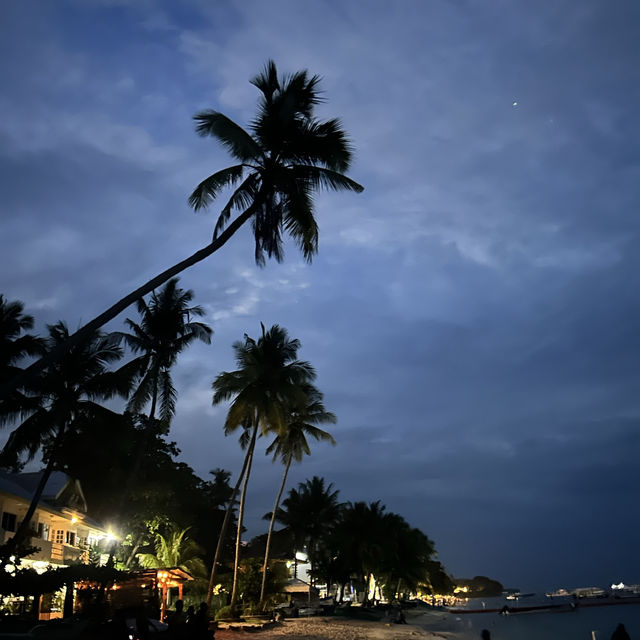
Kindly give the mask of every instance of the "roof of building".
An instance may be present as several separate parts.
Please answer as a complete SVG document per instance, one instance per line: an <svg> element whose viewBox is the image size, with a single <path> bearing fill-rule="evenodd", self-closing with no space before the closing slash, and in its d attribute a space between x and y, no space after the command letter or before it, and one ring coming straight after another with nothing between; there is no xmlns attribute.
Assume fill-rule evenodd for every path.
<svg viewBox="0 0 640 640"><path fill-rule="evenodd" d="M86 514L87 506L79 481L60 471L54 471L48 480L43 491L42 497L39 502L39 507L67 518L69 517L68 510ZM19 497L30 502L32 499L43 472L37 472L14 474L0 471L0 492L10 495ZM86 525L98 529L103 529L102 525L83 514L82 520Z"/></svg>

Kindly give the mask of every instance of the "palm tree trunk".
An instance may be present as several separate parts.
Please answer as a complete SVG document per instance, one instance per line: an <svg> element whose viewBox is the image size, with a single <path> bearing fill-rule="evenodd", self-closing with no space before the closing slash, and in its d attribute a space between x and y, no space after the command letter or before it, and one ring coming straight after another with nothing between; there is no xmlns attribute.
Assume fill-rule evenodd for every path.
<svg viewBox="0 0 640 640"><path fill-rule="evenodd" d="M12 540L14 546L16 547L22 543L28 536L30 524L43 492L53 470L53 456L51 456L39 481L37 487L25 516L18 528Z"/></svg>
<svg viewBox="0 0 640 640"><path fill-rule="evenodd" d="M249 459L249 451L247 451L240 474L237 481L230 498L219 536L211 571L207 595L207 607L210 608L215 584L215 577L228 527L231 517L237 494L239 490L245 474ZM257 428L254 433L254 438L257 433Z"/></svg>
<svg viewBox="0 0 640 640"><path fill-rule="evenodd" d="M137 553L140 547L140 538L137 543L133 546L132 550L127 559L124 566L126 570L130 569L131 564Z"/></svg>
<svg viewBox="0 0 640 640"><path fill-rule="evenodd" d="M153 390L152 399L146 426L143 430L136 448L134 460L129 472L127 480L125 484L125 490L121 493L117 511L120 512L123 504L134 483L139 471L144 453L147 448L147 444L152 432L157 403L159 370L159 366L156 364L154 375Z"/></svg>
<svg viewBox="0 0 640 640"><path fill-rule="evenodd" d="M64 342L51 349L47 354L26 368L19 371L16 376L0 385L0 400L5 399L10 392L34 380L39 373L55 362L59 361L70 348L81 342L94 332L113 319L133 303L158 287L176 275L207 258L223 246L245 222L251 218L260 205L258 196L255 201L226 228L224 232L209 244L188 257L157 275L135 290L124 297L79 329Z"/></svg>
<svg viewBox="0 0 640 640"><path fill-rule="evenodd" d="M248 459L239 508L238 517L235 554L234 567L234 573L232 590L230 606L233 610L237 596L237 583L239 559L239 555L241 543L242 526L243 522L244 507L247 489L250 474L255 443L258 427L257 419L248 452Z"/></svg>
<svg viewBox="0 0 640 640"><path fill-rule="evenodd" d="M269 555L271 538L277 512L286 481L288 473L292 460L292 456L289 454L287 461L281 484L276 499L270 522L266 544L263 568L263 572L260 599L260 606L262 607L264 603L267 570Z"/></svg>

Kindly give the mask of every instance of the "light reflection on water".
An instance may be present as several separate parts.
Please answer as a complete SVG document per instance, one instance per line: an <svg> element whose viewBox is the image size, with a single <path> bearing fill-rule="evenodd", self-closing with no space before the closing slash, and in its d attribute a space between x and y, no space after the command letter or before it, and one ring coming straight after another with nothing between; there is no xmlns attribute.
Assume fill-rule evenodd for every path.
<svg viewBox="0 0 640 640"><path fill-rule="evenodd" d="M609 640L618 623L623 622L631 638L640 638L640 604L629 605L579 608L575 611L558 613L524 613L507 616L503 616L496 613L468 614L444 614L436 620L431 616L421 624L432 631L456 631L468 640L479 640L482 628L491 631L491 640L592 640L591 632L595 630L597 640ZM408 622L421 626L420 619L416 618Z"/></svg>

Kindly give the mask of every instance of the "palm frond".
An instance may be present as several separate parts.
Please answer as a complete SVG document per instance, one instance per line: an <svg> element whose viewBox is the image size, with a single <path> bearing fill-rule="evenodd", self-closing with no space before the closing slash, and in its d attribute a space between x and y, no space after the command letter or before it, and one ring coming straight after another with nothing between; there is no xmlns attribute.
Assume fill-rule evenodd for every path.
<svg viewBox="0 0 640 640"><path fill-rule="evenodd" d="M197 122L196 129L197 134L201 136L211 136L216 138L225 146L232 156L244 162L258 159L262 156L262 151L259 145L245 130L222 113L212 110L206 110L195 115L193 119Z"/></svg>
<svg viewBox="0 0 640 640"><path fill-rule="evenodd" d="M250 83L257 87L263 94L265 102L267 105L271 104L274 93L280 89L276 66L273 60L268 60L263 71L250 80Z"/></svg>
<svg viewBox="0 0 640 640"><path fill-rule="evenodd" d="M360 193L364 190L363 186L339 172L329 169L312 165L294 165L288 168L294 180L301 181L311 188L316 189L322 188L335 191L346 190Z"/></svg>
<svg viewBox="0 0 640 640"><path fill-rule="evenodd" d="M10 435L3 449L1 458L6 459L16 459L23 454L27 453L27 461L32 460L45 438L53 434L57 431L58 427L51 419L49 412L44 409L40 409L23 421Z"/></svg>
<svg viewBox="0 0 640 640"><path fill-rule="evenodd" d="M207 207L215 198L223 188L236 184L242 177L244 170L244 166L240 164L219 171L211 175L204 180L197 186L189 197L188 201L190 206L196 211Z"/></svg>
<svg viewBox="0 0 640 640"><path fill-rule="evenodd" d="M169 425L175 413L177 397L177 392L173 384L169 371L161 371L159 378L160 404L160 416L162 421Z"/></svg>
<svg viewBox="0 0 640 640"><path fill-rule="evenodd" d="M308 190L303 188L297 188L288 194L286 211L283 221L284 227L298 245L306 261L311 262L318 249L318 227L314 215L312 198Z"/></svg>
<svg viewBox="0 0 640 640"><path fill-rule="evenodd" d="M248 208L254 200L258 191L259 175L256 173L251 173L237 188L221 212L215 225L213 237L214 241L224 229L228 221L233 210L240 210Z"/></svg>
<svg viewBox="0 0 640 640"><path fill-rule="evenodd" d="M138 384L128 401L127 405L127 409L132 412L140 412L143 408L152 398L154 389L154 376L152 371L147 369L144 375L139 379Z"/></svg>

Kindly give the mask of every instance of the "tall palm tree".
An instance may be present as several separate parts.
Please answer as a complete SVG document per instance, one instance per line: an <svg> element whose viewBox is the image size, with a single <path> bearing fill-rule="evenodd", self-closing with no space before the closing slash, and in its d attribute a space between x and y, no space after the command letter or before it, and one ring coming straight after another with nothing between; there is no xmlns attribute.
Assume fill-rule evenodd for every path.
<svg viewBox="0 0 640 640"><path fill-rule="evenodd" d="M123 352L119 345L119 335L96 333L88 340L76 345L64 354L64 358L49 369L39 378L37 387L39 407L20 423L11 434L2 452L3 459L15 461L24 453L30 461L41 447L46 465L28 510L14 538L14 545L20 544L27 535L32 517L56 462L57 454L67 434L114 419L118 415L98 403L116 396L127 397L131 387L131 377L124 368L117 371L110 370L109 366L123 357ZM68 340L69 330L62 321L49 327L49 336L45 343L48 350Z"/></svg>
<svg viewBox="0 0 640 640"><path fill-rule="evenodd" d="M159 292L153 291L148 302L142 297L136 304L141 321L137 322L127 318L125 322L131 333L121 334L132 352L141 354L131 363L138 369L136 388L128 403L128 409L134 412L140 412L147 403L151 402L148 416L149 422L154 422L158 401L160 401L160 419L165 425L169 424L175 412L175 403L176 395L170 372L180 353L194 341L199 340L208 344L211 342L212 329L204 323L190 320L194 317L201 317L206 314L201 306L190 306L194 296L193 291L178 288L178 278L171 278Z"/></svg>
<svg viewBox="0 0 640 640"><path fill-rule="evenodd" d="M33 328L34 321L33 317L23 313L24 305L19 301L10 302L0 293L0 384L7 382L21 370L19 365L27 357L41 355L45 349L42 339L25 332ZM32 399L21 390L16 389L0 403L0 427L16 419L22 414L34 408Z"/></svg>
<svg viewBox="0 0 640 640"><path fill-rule="evenodd" d="M305 396L305 387L315 379L315 371L308 362L297 360L297 352L300 347L299 340L290 338L284 328L274 324L268 331L262 324L262 336L256 341L245 334L244 340L233 344L238 369L231 372L221 372L213 382L213 405L232 399L224 425L225 434L230 434L240 427L249 428L246 435L250 434L241 475L237 482L244 478L238 515L233 585L230 605L235 605L237 590L237 576L244 504L257 435L272 432L280 433L285 431L287 424L288 408L302 402ZM217 550L210 578L209 598L213 589L218 555ZM220 534L218 548L227 533L224 529ZM230 510L235 500L235 494L230 501Z"/></svg>
<svg viewBox="0 0 640 640"><path fill-rule="evenodd" d="M344 175L351 163L352 150L348 139L338 119L320 121L314 115L314 109L321 101L318 75L310 76L305 69L279 79L274 61L269 61L262 72L250 81L261 93L258 112L247 131L221 113L209 109L195 115L197 134L216 138L237 161L235 165L214 173L200 183L189 197L190 205L197 210L208 206L223 188L235 187L230 199L220 213L211 242L197 252L161 273L117 302L77 331L69 341L29 368L31 376L41 370L64 353L73 344L113 319L131 304L183 271L208 257L224 245L242 225L251 219L255 241L255 256L258 264L264 264L265 255L282 260L282 235L287 232L299 246L307 260L311 261L318 249L318 228L314 213L313 193L320 189L362 191L362 186ZM22 383L19 379L0 387L0 394Z"/></svg>
<svg viewBox="0 0 640 640"><path fill-rule="evenodd" d="M319 441L323 440L335 445L335 440L329 433L315 426L316 424L336 423L338 418L332 413L327 411L323 403L323 394L312 385L308 385L305 390L306 397L303 403L291 408L291 414L285 431L277 434L274 440L266 451L267 455L273 453L274 462L279 458L284 465L284 471L271 516L267 537L263 567L260 603L263 604L264 599L271 538L276 517L290 467L293 461L301 462L304 456L311 454L307 439L308 435Z"/></svg>

